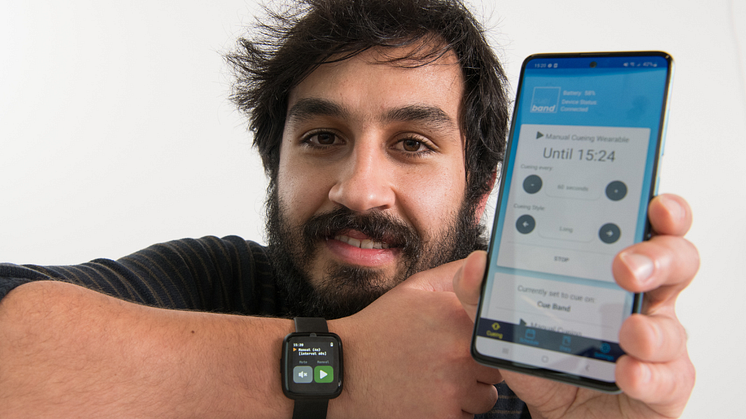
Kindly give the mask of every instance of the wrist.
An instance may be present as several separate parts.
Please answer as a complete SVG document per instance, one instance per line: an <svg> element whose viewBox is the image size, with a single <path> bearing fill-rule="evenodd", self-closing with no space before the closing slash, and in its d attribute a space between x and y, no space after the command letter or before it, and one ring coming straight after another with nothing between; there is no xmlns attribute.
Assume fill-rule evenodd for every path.
<svg viewBox="0 0 746 419"><path fill-rule="evenodd" d="M293 401L285 397L281 389L281 380L278 373L283 337L292 332L294 328L292 320L273 318L257 318L249 316L235 316L243 325L243 330L237 332L239 337L237 346L241 355L237 363L233 364L227 359L223 360L227 368L232 368L241 378L234 390L241 394L237 404L243 412L252 412L249 416L260 418L291 418L293 410ZM213 403L206 411L207 416L215 415Z"/></svg>
<svg viewBox="0 0 746 419"><path fill-rule="evenodd" d="M342 392L344 379L344 354L342 341L338 335L329 331L327 322L324 318L312 317L298 317L294 319L295 331L284 337L281 352L282 390L285 396L294 401L293 419L326 419L329 401L339 396Z"/></svg>
<svg viewBox="0 0 746 419"><path fill-rule="evenodd" d="M343 389L339 397L330 400L327 412L327 419L341 419L353 417L359 417L354 408L354 397L360 376L360 374L356 360L359 353L358 344L355 339L353 322L349 316L344 318L327 321L329 331L338 335L344 344L344 364L345 368L344 385Z"/></svg>

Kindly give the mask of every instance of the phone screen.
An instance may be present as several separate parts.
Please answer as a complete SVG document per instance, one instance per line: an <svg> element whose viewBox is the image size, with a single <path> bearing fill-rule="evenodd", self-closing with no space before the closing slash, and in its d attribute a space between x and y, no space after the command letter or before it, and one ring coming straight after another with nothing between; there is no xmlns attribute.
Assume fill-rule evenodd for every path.
<svg viewBox="0 0 746 419"><path fill-rule="evenodd" d="M640 296L623 290L615 283L611 269L613 257L623 249L646 238L648 233L647 206L656 189L672 61L666 53L631 53L532 55L523 65L507 153L504 163L486 274L475 329L472 352L479 362L609 391L617 391L614 378L615 361L624 353L617 342L620 325L631 313L639 310Z"/></svg>

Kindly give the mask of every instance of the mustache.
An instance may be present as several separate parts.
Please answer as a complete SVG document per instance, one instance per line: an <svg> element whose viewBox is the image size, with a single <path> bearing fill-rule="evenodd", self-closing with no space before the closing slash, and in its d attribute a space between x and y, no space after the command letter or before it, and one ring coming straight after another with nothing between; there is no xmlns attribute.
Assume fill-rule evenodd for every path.
<svg viewBox="0 0 746 419"><path fill-rule="evenodd" d="M313 248L318 240L331 238L347 230L355 230L361 232L375 241L387 243L390 248L399 248L406 255L418 255L422 248L422 240L413 227L390 215L379 211L374 211L366 213L356 213L345 207L340 207L330 212L315 215L306 222L303 228L303 237L308 249Z"/></svg>

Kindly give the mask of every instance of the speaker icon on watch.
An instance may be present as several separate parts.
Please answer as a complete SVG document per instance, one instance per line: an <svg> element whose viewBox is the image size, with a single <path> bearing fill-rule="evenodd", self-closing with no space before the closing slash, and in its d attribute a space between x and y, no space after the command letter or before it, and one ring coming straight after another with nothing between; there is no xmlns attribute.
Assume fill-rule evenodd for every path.
<svg viewBox="0 0 746 419"><path fill-rule="evenodd" d="M313 380L313 369L309 366L296 366L293 370L293 381L296 383L311 383Z"/></svg>

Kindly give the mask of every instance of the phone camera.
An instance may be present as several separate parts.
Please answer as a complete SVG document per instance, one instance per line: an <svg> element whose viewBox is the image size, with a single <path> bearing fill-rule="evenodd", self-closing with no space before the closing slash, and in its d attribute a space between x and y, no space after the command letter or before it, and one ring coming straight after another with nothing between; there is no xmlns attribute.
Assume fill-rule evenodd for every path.
<svg viewBox="0 0 746 419"><path fill-rule="evenodd" d="M597 65L598 64L594 61L593 60L590 64L591 69L592 68L595 68Z"/></svg>

